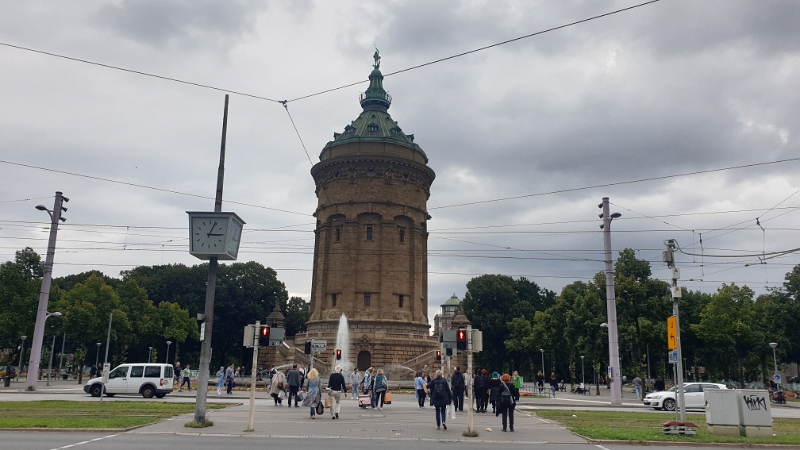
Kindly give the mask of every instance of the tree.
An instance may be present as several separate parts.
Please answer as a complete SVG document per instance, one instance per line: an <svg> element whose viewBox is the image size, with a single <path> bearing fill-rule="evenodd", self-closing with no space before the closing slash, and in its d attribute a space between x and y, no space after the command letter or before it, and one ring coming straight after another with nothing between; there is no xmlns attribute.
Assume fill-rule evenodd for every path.
<svg viewBox="0 0 800 450"><path fill-rule="evenodd" d="M744 369L743 360L756 344L763 341L763 334L754 326L756 321L756 311L753 299L754 292L749 287L723 284L713 296L711 300L700 314L700 323L690 325L699 338L721 350L720 356L722 368L727 379L739 378L744 384Z"/></svg>
<svg viewBox="0 0 800 450"><path fill-rule="evenodd" d="M42 273L42 266L40 258L30 247L16 252L15 261L0 265L0 348L15 348L19 344L21 335L32 336L36 316Z"/></svg>
<svg viewBox="0 0 800 450"><path fill-rule="evenodd" d="M509 323L515 318L533 318L537 310L553 303L556 295L551 291L542 288L523 277L516 280L509 276L497 275L484 275L473 279L468 282L463 305L464 312L474 328L482 330L484 351L477 355L476 360L478 364L501 368L509 358L505 343L510 337Z"/></svg>
<svg viewBox="0 0 800 450"><path fill-rule="evenodd" d="M310 315L310 305L300 297L291 297L287 305L285 314L286 324L286 332L287 336L293 336L306 330L306 323L309 319Z"/></svg>

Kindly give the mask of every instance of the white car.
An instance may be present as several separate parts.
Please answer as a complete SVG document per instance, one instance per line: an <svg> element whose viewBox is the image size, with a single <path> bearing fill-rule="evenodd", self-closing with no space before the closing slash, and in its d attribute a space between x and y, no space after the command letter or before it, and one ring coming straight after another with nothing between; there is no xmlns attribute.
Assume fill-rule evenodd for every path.
<svg viewBox="0 0 800 450"><path fill-rule="evenodd" d="M684 400L687 409L705 409L704 390L715 389L728 389L724 384L695 382L697 383L684 383ZM677 386L674 386L668 390L656 392L646 395L643 404L656 409L662 409L668 411L674 411L676 407Z"/></svg>
<svg viewBox="0 0 800 450"><path fill-rule="evenodd" d="M108 396L119 394L139 394L146 398L156 397L161 398L173 391L173 368L170 364L147 363L123 364L110 371L104 392ZM84 391L95 397L99 397L103 391L102 377L96 377L89 380L84 387Z"/></svg>

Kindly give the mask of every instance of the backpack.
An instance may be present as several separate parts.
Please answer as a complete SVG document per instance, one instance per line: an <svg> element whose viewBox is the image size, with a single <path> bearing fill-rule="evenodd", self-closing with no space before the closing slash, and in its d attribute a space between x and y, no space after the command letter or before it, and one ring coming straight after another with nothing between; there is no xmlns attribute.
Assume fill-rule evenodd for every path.
<svg viewBox="0 0 800 450"><path fill-rule="evenodd" d="M500 395L501 402L503 406L511 406L513 402L513 398L509 388L508 387L505 382L502 382L502 385L503 389Z"/></svg>
<svg viewBox="0 0 800 450"><path fill-rule="evenodd" d="M478 391L484 388L484 385L482 376L476 376L474 380L474 387L476 391Z"/></svg>
<svg viewBox="0 0 800 450"><path fill-rule="evenodd" d="M433 390L433 399L436 400L442 400L446 399L444 383L437 382L434 387Z"/></svg>

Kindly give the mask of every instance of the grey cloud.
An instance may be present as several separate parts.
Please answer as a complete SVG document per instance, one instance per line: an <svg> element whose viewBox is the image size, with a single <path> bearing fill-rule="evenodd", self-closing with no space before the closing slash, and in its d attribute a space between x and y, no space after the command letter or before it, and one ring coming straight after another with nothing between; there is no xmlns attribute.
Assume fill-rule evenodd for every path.
<svg viewBox="0 0 800 450"><path fill-rule="evenodd" d="M118 4L108 4L98 9L92 20L96 26L110 28L121 35L138 42L145 43L156 48L169 47L186 48L227 47L247 33L254 29L256 15L266 7L265 0L241 0L229 1L205 0L124 0Z"/></svg>

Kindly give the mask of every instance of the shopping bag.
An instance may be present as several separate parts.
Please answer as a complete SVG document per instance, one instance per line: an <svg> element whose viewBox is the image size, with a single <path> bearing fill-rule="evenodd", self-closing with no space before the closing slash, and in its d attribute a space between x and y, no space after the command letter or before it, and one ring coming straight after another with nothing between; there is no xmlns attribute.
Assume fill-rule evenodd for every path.
<svg viewBox="0 0 800 450"><path fill-rule="evenodd" d="M455 408L453 404L449 404L451 405L448 405L448 411L451 417L451 419L456 419L456 413Z"/></svg>
<svg viewBox="0 0 800 450"><path fill-rule="evenodd" d="M387 391L384 398L384 404L391 404L392 400L391 393L388 391Z"/></svg>
<svg viewBox="0 0 800 450"><path fill-rule="evenodd" d="M324 407L327 408L331 408L333 404L333 400L332 397L329 396L325 398L324 403Z"/></svg>
<svg viewBox="0 0 800 450"><path fill-rule="evenodd" d="M324 414L324 407L322 403L318 403L317 407L316 408L316 412L319 416L320 415Z"/></svg>

